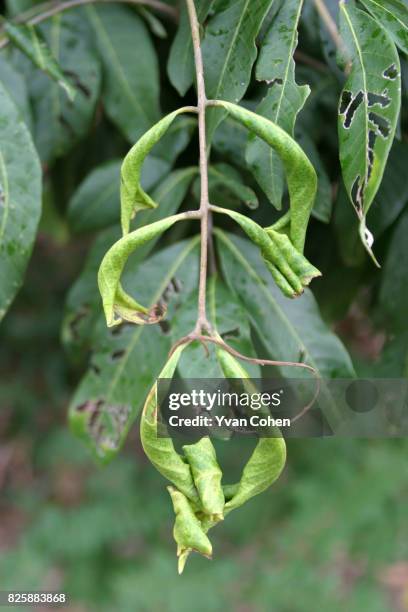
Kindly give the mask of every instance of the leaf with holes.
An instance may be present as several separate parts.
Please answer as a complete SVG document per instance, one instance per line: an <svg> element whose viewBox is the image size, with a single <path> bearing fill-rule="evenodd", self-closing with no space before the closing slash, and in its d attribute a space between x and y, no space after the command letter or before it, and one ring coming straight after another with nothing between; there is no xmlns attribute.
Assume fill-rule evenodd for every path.
<svg viewBox="0 0 408 612"><path fill-rule="evenodd" d="M255 42L258 32L267 13L274 0L259 0L255 3L250 0L229 0L221 5L220 10L212 17L206 27L204 39L202 46L207 97L211 98L239 102L247 89L250 79L252 67L255 61L257 53ZM208 110L207 128L210 140L223 115L220 111Z"/></svg>
<svg viewBox="0 0 408 612"><path fill-rule="evenodd" d="M364 5L372 15L389 32L397 46L406 53L408 53L408 8L407 3L399 0L361 0Z"/></svg>
<svg viewBox="0 0 408 612"><path fill-rule="evenodd" d="M22 283L26 267L32 250L41 211L41 188L42 176L40 164L29 133L14 104L0 82L0 320L3 318Z"/></svg>
<svg viewBox="0 0 408 612"><path fill-rule="evenodd" d="M147 394L165 362L171 346L171 336L166 326L135 326L126 324L107 330L104 317L100 316L93 337L93 351L88 371L82 379L70 405L70 420L72 428L87 442L95 456L106 462L119 451L133 422L144 403ZM124 282L131 291L137 291L140 299L150 307L161 301L167 305L169 321L173 320L174 314L195 287L198 273L199 253L199 237L170 246L151 257L136 272L132 269L125 273Z"/></svg>
<svg viewBox="0 0 408 612"><path fill-rule="evenodd" d="M351 70L341 95L338 122L341 166L348 195L357 213L360 223L360 235L365 247L371 256L376 261L372 251L373 238L366 226L366 215L379 188L395 133L400 108L401 94L401 82L399 56L393 42L388 34L372 17L355 7L354 2L340 5L340 16L341 31L352 65Z"/></svg>
<svg viewBox="0 0 408 612"><path fill-rule="evenodd" d="M75 94L75 89L64 73L40 32L32 25L28 24L23 24L17 25L10 22L6 22L4 28L11 42L32 61L35 66L44 72L61 86L70 100L73 101Z"/></svg>
<svg viewBox="0 0 408 612"><path fill-rule="evenodd" d="M257 108L256 112L268 118L292 135L298 113L303 107L310 92L309 85L298 86L295 79L295 63L293 57L298 41L298 27L304 0L286 0L272 24L263 41L256 69L256 77L258 81L266 81L269 86L268 93ZM282 198L284 190L284 169L278 154L260 139L253 137L248 144L246 156L249 165L257 181L273 205L280 211L282 205Z"/></svg>

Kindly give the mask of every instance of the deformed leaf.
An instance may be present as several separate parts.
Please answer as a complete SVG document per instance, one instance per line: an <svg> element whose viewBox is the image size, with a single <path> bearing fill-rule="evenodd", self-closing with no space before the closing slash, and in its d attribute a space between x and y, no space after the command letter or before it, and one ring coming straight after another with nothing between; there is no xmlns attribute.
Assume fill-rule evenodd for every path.
<svg viewBox="0 0 408 612"><path fill-rule="evenodd" d="M216 453L210 438L207 436L202 438L197 443L183 446L183 451L190 466L193 477L200 499L201 506L206 515L211 516L213 520L221 520L223 516L225 501L221 484L222 472L217 462Z"/></svg>
<svg viewBox="0 0 408 612"><path fill-rule="evenodd" d="M131 253L142 247L146 243L160 235L180 219L180 215L174 215L140 228L124 236L113 245L105 255L101 263L98 274L98 284L102 299L108 328L126 321L140 325L158 323L165 315L166 310L164 305L158 304L149 309L136 302L131 296L126 293L122 287L120 280L125 265Z"/></svg>
<svg viewBox="0 0 408 612"><path fill-rule="evenodd" d="M313 278L320 276L320 272L306 260L304 256L296 250L288 237L271 229L265 230L249 218L234 211L212 206L212 210L229 216L238 223L253 243L257 245L261 252L263 258L275 281L285 296L292 298L300 295Z"/></svg>
<svg viewBox="0 0 408 612"><path fill-rule="evenodd" d="M173 487L167 487L171 497L176 518L173 532L174 538L177 544L177 555L179 559L178 568L179 575L183 572L186 561L190 552L197 552L210 559L212 555L212 546L206 534L200 521L195 514L187 497L180 491Z"/></svg>
<svg viewBox="0 0 408 612"><path fill-rule="evenodd" d="M275 149L283 163L287 180L290 198L290 224L289 235L294 247L301 253L304 247L306 232L317 189L317 178L314 168L301 148L287 132L273 122L250 111L240 106L223 101L214 102L214 105L225 108L231 116L264 141L271 147Z"/></svg>
<svg viewBox="0 0 408 612"><path fill-rule="evenodd" d="M372 251L373 237L366 226L366 216L380 185L395 132L400 109L401 93L401 81L399 57L394 44L388 33L369 15L355 7L353 2L340 4L340 17L341 31L352 65L351 71L341 95L338 121L340 148L340 158L345 186L360 221L360 235L366 249L375 261Z"/></svg>
<svg viewBox="0 0 408 612"><path fill-rule="evenodd" d="M255 111L283 128L292 137L297 115L303 107L310 92L309 85L298 86L295 80L295 63L293 57L298 41L297 31L303 4L303 0L286 0L272 24L263 41L256 69L256 78L260 81L266 81L269 86L267 94ZM257 181L274 206L280 211L282 205L282 199L284 188L284 173L281 160L277 152L264 141L258 138L252 138L248 144L246 156L249 165Z"/></svg>
<svg viewBox="0 0 408 612"><path fill-rule="evenodd" d="M177 110L164 117L144 134L131 149L126 156L123 162L121 170L121 220L123 233L127 234L129 230L131 220L137 211L148 208L155 208L157 205L154 201L143 189L141 185L142 166L146 157L154 146L165 134L177 116L182 113L187 112L192 109L185 107Z"/></svg>
<svg viewBox="0 0 408 612"><path fill-rule="evenodd" d="M31 60L35 66L44 72L59 84L64 89L70 100L73 100L75 96L75 89L66 76L51 51L46 42L34 26L29 24L16 24L9 22L5 22L4 28L11 42Z"/></svg>
<svg viewBox="0 0 408 612"><path fill-rule="evenodd" d="M41 192L42 176L40 163L27 128L23 122L17 109L0 82L0 320L3 318L22 282L27 263L31 254L41 213Z"/></svg>
<svg viewBox="0 0 408 612"><path fill-rule="evenodd" d="M233 496L227 503L225 507L226 513L241 506L251 498L267 490L279 477L285 465L286 459L286 445L284 439L279 437L275 438L272 437L259 439L256 448L245 466L239 483Z"/></svg>
<svg viewBox="0 0 408 612"><path fill-rule="evenodd" d="M402 51L408 54L408 7L405 1L398 0L361 0L364 5L372 15L375 18L385 27L392 37L396 45L400 47Z"/></svg>
<svg viewBox="0 0 408 612"><path fill-rule="evenodd" d="M183 461L182 457L178 453L175 448L171 436L158 436L157 415L158 408L157 401L157 381L149 393L142 413L140 427L140 435L143 448L150 461L163 476L172 483L195 505L199 506L200 502L189 464ZM177 364L184 346L181 346L176 349L165 365L160 373L159 378L164 379L171 379L177 367Z"/></svg>

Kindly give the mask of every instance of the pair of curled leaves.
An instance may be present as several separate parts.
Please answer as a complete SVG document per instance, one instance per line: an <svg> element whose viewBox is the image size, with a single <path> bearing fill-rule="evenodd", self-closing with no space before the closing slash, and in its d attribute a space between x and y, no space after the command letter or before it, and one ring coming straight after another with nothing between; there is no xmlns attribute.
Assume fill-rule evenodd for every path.
<svg viewBox="0 0 408 612"><path fill-rule="evenodd" d="M165 305L157 304L149 309L136 302L131 296L126 293L121 284L120 279L127 260L132 253L149 241L155 238L171 227L177 221L184 218L183 214L171 216L140 228L122 237L107 251L101 263L98 274L98 284L108 327L114 326L126 321L140 325L157 323L165 316L166 310Z"/></svg>
<svg viewBox="0 0 408 612"><path fill-rule="evenodd" d="M170 437L160 436L158 430L158 406L157 383L155 383L147 398L141 419L140 432L142 445L149 460L164 477L172 483L168 488L172 501L175 514L174 537L177 544L178 570L182 574L190 552L197 552L209 558L212 556L212 546L207 534L209 530L222 520L226 514L237 508L254 496L266 490L279 476L284 466L286 457L285 444L283 438L267 438L259 440L252 455L244 468L240 482L233 485L222 485L222 471L218 464L215 450L209 437L204 437L196 443L183 446L184 457L177 452ZM218 348L217 353L225 375L232 377L249 377L245 371L232 356ZM161 372L159 378L164 379L172 379L185 345L180 345L173 353Z"/></svg>
<svg viewBox="0 0 408 612"><path fill-rule="evenodd" d="M237 212L213 206L210 208L216 212L228 215L238 223L253 243L257 245L261 252L263 258L277 285L286 297L294 298L302 294L305 288L313 278L320 276L320 272L297 250L287 235L272 229L265 229L247 217Z"/></svg>
<svg viewBox="0 0 408 612"><path fill-rule="evenodd" d="M4 25L4 29L9 39L22 53L28 57L35 66L44 72L64 89L70 101L74 101L76 90L67 78L41 34L33 25L27 24L15 24L7 21Z"/></svg>
<svg viewBox="0 0 408 612"><path fill-rule="evenodd" d="M340 4L340 22L341 34L345 44L346 59L351 61L351 69L340 98L338 121L340 156L343 177L349 198L354 207L360 222L360 237L367 251L377 264L372 249L374 238L366 226L366 216L380 186L395 133L401 104L401 74L398 52L390 35L376 20L349 1L346 5L343 0Z"/></svg>
<svg viewBox="0 0 408 612"><path fill-rule="evenodd" d="M285 229L287 224L290 239L295 248L301 253L303 252L307 228L317 189L317 178L316 173L310 161L302 149L286 131L268 119L235 104L219 100L214 100L209 103L213 106L224 108L231 117L246 127L251 133L260 138L276 151L283 165L286 176L290 199L290 214L285 219L281 229Z"/></svg>
<svg viewBox="0 0 408 612"><path fill-rule="evenodd" d="M141 185L141 177L143 162L154 146L166 133L177 116L183 113L191 112L195 112L195 108L191 107L183 107L167 115L153 126L140 138L130 150L124 159L121 169L121 221L123 234L126 235L129 231L130 225L130 221L139 210L155 208L157 204L143 189Z"/></svg>

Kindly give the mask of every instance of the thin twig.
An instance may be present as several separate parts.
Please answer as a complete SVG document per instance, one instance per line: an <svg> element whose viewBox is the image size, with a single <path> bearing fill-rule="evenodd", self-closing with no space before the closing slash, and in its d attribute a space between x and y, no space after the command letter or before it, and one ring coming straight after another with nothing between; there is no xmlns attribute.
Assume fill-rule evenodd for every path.
<svg viewBox="0 0 408 612"><path fill-rule="evenodd" d="M186 0L189 16L193 44L196 74L198 105L199 148L200 150L200 170L201 186L200 209L202 215L201 220L201 247L200 270L199 292L198 303L198 317L195 332L199 334L203 331L210 332L211 328L206 315L206 294L208 259L209 223L208 167L206 135L206 111L207 101L205 89L203 60L202 56L199 25L194 0Z"/></svg>
<svg viewBox="0 0 408 612"><path fill-rule="evenodd" d="M306 413L314 404L320 394L321 386L321 382L318 371L313 367L307 364L300 362L295 362L265 359L259 358L249 357L239 352L225 342L223 339L216 335L206 336L193 332L179 340L172 348L170 352L170 357L178 347L184 344L189 344L195 341L201 342L208 352L206 345L207 341L219 346L228 353L237 358L246 362L262 366L290 367L299 368L309 371L315 379L316 383L316 387L315 392L311 400L295 417L291 419L293 423L303 417Z"/></svg>
<svg viewBox="0 0 408 612"><path fill-rule="evenodd" d="M176 21L178 17L178 12L175 8L164 3L159 0L67 0L64 2L46 2L37 6L30 10L20 14L14 21L17 23L26 23L32 25L38 24L58 14L80 6L91 4L112 3L124 3L136 5L144 5L156 10L170 17ZM0 42L0 49L8 45L10 39L6 38Z"/></svg>

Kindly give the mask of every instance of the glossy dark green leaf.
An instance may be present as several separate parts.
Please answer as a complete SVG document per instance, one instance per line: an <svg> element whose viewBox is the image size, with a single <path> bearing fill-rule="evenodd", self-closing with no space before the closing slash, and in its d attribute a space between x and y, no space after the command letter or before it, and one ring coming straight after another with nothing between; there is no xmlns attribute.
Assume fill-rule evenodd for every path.
<svg viewBox="0 0 408 612"><path fill-rule="evenodd" d="M107 114L131 143L135 141L160 118L159 99L159 84L158 63L148 30L140 17L125 6L88 6L86 9L89 20L95 32L95 38L104 66L104 75L103 98Z"/></svg>
<svg viewBox="0 0 408 612"><path fill-rule="evenodd" d="M297 115L303 107L310 92L309 86L305 85L299 86L295 79L295 63L293 57L298 41L298 27L304 0L286 0L272 24L263 41L256 68L256 78L260 81L265 81L270 85L267 94L255 111L282 127L292 137ZM255 138L250 141L247 150L247 161L257 181L274 206L280 211L284 189L284 169L278 154L261 139Z"/></svg>
<svg viewBox="0 0 408 612"><path fill-rule="evenodd" d="M70 405L70 421L72 427L91 449L94 455L103 461L108 460L118 452L126 437L127 433L143 404L149 391L165 362L171 346L171 338L166 328L159 326L138 326L124 325L110 330L106 330L106 322L101 312L93 334L93 352L88 370L79 385ZM135 271L131 267L123 279L130 291L135 291L146 304L152 305L160 300L166 301L170 323L177 309L196 285L199 259L198 239L194 238L167 248L154 255ZM110 442L106 444L107 436Z"/></svg>
<svg viewBox="0 0 408 612"><path fill-rule="evenodd" d="M32 61L35 66L44 72L61 86L70 100L73 101L76 93L73 85L67 78L58 62L39 31L33 25L27 24L14 24L10 22L6 22L4 28L11 42Z"/></svg>
<svg viewBox="0 0 408 612"><path fill-rule="evenodd" d="M22 283L25 271L33 246L41 211L41 192L42 174L39 160L27 128L22 121L18 111L1 83L0 85L0 320L3 318Z"/></svg>
<svg viewBox="0 0 408 612"><path fill-rule="evenodd" d="M395 43L403 51L408 54L408 7L406 2L398 0L361 0L364 5L372 15L381 25L385 27L392 37Z"/></svg>
<svg viewBox="0 0 408 612"><path fill-rule="evenodd" d="M344 182L350 199L360 220L360 235L366 249L375 261L372 251L373 236L366 226L366 216L380 185L389 153L395 133L400 108L401 94L401 81L399 57L391 37L371 16L356 8L354 2L340 3L340 17L341 31L348 55L352 62L352 67L340 99L338 126L339 131L340 155Z"/></svg>
<svg viewBox="0 0 408 612"><path fill-rule="evenodd" d="M206 92L208 97L214 99L223 99L237 103L241 100L249 84L252 67L255 61L257 53L255 42L257 34L273 0L259 0L255 3L250 0L229 0L224 2L216 13L209 21L206 27L204 40L202 44L205 74ZM207 128L211 138L224 113L212 110L208 113Z"/></svg>
<svg viewBox="0 0 408 612"><path fill-rule="evenodd" d="M189 18L186 4L183 2L181 6L181 11L178 29L170 50L167 66L167 72L171 83L182 97L184 96L193 83L194 79L194 56ZM203 24L210 10L213 0L198 0L195 2L199 23Z"/></svg>

